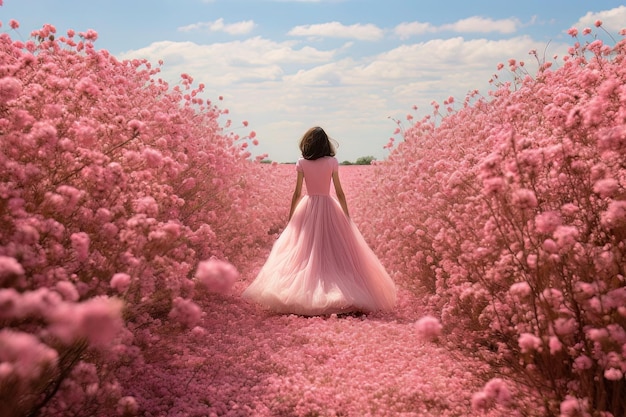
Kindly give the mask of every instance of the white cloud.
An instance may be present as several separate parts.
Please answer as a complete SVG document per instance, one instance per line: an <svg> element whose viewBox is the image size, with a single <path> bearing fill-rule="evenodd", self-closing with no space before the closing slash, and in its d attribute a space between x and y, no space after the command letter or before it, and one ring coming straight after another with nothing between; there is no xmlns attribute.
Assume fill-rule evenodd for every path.
<svg viewBox="0 0 626 417"><path fill-rule="evenodd" d="M182 72L188 73L199 83L206 84L205 97L215 101L215 96L224 95L224 101L219 103L220 107L229 109L235 127L238 120L249 120L249 129L256 130L261 146L251 149L259 153L269 152L271 160L294 161L298 154L297 139L311 125L322 125L340 144L338 155L339 160L355 160L358 156L373 155L380 159L385 155L382 148L396 127L389 117L403 120L413 105L419 106L422 115L430 112L430 102L434 100L441 102L452 95L460 102L468 91L478 89L485 94L489 87L488 81L495 72L497 63L511 58L525 60L530 49L543 50L546 45L523 35L505 40L467 39L458 37L397 46L382 53L363 57L349 56L343 48L324 50L302 45L296 41L278 42L259 37L241 41L202 45L191 42L159 42L142 49L125 53L119 58L146 58L153 62L164 59L162 78L176 85ZM552 42L549 55L566 53L566 46ZM529 60L527 67L532 72L534 67Z"/></svg>
<svg viewBox="0 0 626 417"><path fill-rule="evenodd" d="M622 6L608 10L595 13L589 12L573 25L575 28L594 27L596 20L601 20L603 28L612 34L617 34L621 29L626 28L626 6L622 5Z"/></svg>
<svg viewBox="0 0 626 417"><path fill-rule="evenodd" d="M424 23L415 21L417 22L405 22L400 24L395 27L394 32L401 39L406 39L412 36L419 35L430 32L436 31L435 27L429 23Z"/></svg>
<svg viewBox="0 0 626 417"><path fill-rule="evenodd" d="M253 20L249 20L228 24L224 23L224 18L220 18L214 21L200 22L177 28L179 31L184 32L202 31L217 32L224 32L233 35L242 35L250 33L256 26Z"/></svg>
<svg viewBox="0 0 626 417"><path fill-rule="evenodd" d="M489 33L496 32L506 34L514 33L521 25L520 21L514 18L495 20L478 16L474 16L464 19L463 19L451 24L445 24L438 28L439 31L444 31L448 30L460 33Z"/></svg>
<svg viewBox="0 0 626 417"><path fill-rule="evenodd" d="M406 39L418 35L429 33L448 31L459 33L491 33L495 32L505 34L515 33L521 25L519 19L506 19L494 20L477 16L473 16L456 22L439 26L435 26L429 23L419 22L404 22L398 25L394 29L394 34L401 39Z"/></svg>
<svg viewBox="0 0 626 417"><path fill-rule="evenodd" d="M335 21L327 23L319 24L297 26L291 29L287 34L294 36L322 37L341 38L348 38L367 41L374 41L383 38L384 34L383 30L372 24L355 24L347 26Z"/></svg>
<svg viewBox="0 0 626 417"><path fill-rule="evenodd" d="M156 42L144 48L120 54L120 59L133 58L145 58L152 62L164 61L163 77L169 80L178 80L180 73L187 73L196 79L203 79L204 84L211 84L217 87L223 87L242 82L274 80L279 79L283 73L283 68L294 64L299 66L329 62L335 58L336 50L323 51L308 46L297 48L297 41L276 42L263 38L255 37L240 41L202 45L191 42L176 42L168 41Z"/></svg>

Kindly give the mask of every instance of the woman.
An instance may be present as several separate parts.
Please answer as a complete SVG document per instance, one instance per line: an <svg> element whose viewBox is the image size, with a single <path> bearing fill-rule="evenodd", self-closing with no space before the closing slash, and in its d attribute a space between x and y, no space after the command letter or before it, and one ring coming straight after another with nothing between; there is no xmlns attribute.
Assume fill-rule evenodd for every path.
<svg viewBox="0 0 626 417"><path fill-rule="evenodd" d="M396 300L396 290L395 285L350 218L347 204L338 173L338 163L333 145L324 130L319 127L313 127L304 134L300 142L301 157L296 164L297 177L291 205L288 224L274 245L266 262L253 282L243 293L243 297L252 300L273 311L281 313L290 313L309 316L338 313L369 312L393 308ZM331 179L334 186L337 200L330 195ZM302 196L302 182L306 183L307 195Z"/></svg>

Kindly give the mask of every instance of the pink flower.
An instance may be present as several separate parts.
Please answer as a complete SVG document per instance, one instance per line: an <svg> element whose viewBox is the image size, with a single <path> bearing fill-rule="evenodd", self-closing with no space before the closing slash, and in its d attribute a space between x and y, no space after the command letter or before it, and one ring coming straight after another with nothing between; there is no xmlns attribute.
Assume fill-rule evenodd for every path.
<svg viewBox="0 0 626 417"><path fill-rule="evenodd" d="M119 300L103 297L97 297L78 304L63 304L50 314L51 325L50 329L53 334L66 344L70 344L77 340L86 339L91 346L104 346L110 344L122 328L121 312L123 303Z"/></svg>
<svg viewBox="0 0 626 417"><path fill-rule="evenodd" d="M132 130L138 133L144 132L145 128L145 124L139 120L133 119L128 122L128 127Z"/></svg>
<svg viewBox="0 0 626 417"><path fill-rule="evenodd" d="M101 92L99 87L91 78L85 77L77 82L75 87L77 91L94 98L100 96Z"/></svg>
<svg viewBox="0 0 626 417"><path fill-rule="evenodd" d="M149 167L153 168L157 168L161 166L163 160L163 156L158 150L151 148L145 148L142 153L142 155L146 162Z"/></svg>
<svg viewBox="0 0 626 417"><path fill-rule="evenodd" d="M17 78L11 77L4 77L0 79L0 104L5 104L13 100L17 99L20 95L22 91L22 83Z"/></svg>
<svg viewBox="0 0 626 417"><path fill-rule="evenodd" d="M575 320L570 318L569 319L563 318L559 318L554 321L554 329L556 334L563 337L571 336L577 330L578 326Z"/></svg>
<svg viewBox="0 0 626 417"><path fill-rule="evenodd" d="M437 318L430 316L424 316L418 320L415 324L417 334L420 338L424 340L431 341L436 340L441 334L442 327L441 323Z"/></svg>
<svg viewBox="0 0 626 417"><path fill-rule="evenodd" d="M572 203L567 203L560 207L562 208L561 209L562 213L566 215L573 215L579 212L580 208L576 205Z"/></svg>
<svg viewBox="0 0 626 417"><path fill-rule="evenodd" d="M574 37L578 35L578 30L575 28L573 27L569 29L568 28L567 32L570 36Z"/></svg>
<svg viewBox="0 0 626 417"><path fill-rule="evenodd" d="M415 227L411 225L406 225L403 230L403 234L406 235L410 235L414 233L415 231Z"/></svg>
<svg viewBox="0 0 626 417"><path fill-rule="evenodd" d="M588 356L584 355L580 355L574 360L573 369L576 370L580 371L590 369L593 365L593 361Z"/></svg>
<svg viewBox="0 0 626 417"><path fill-rule="evenodd" d="M483 181L484 192L487 194L498 194L502 192L505 188L506 184L505 180L501 177L494 177L492 178L488 178Z"/></svg>
<svg viewBox="0 0 626 417"><path fill-rule="evenodd" d="M92 41L92 42L97 40L98 36L97 32L92 29L90 29L86 31L88 32L83 32L79 33L79 36L83 37L85 40Z"/></svg>
<svg viewBox="0 0 626 417"><path fill-rule="evenodd" d="M596 27L598 27L602 26L603 22L600 20L596 20L594 24L595 24Z"/></svg>
<svg viewBox="0 0 626 417"><path fill-rule="evenodd" d="M561 402L560 407L561 417L590 417L590 414L587 413L588 405L588 401L585 399L579 399L572 396L568 395L565 400Z"/></svg>
<svg viewBox="0 0 626 417"><path fill-rule="evenodd" d="M9 22L10 27L15 30L19 28L19 22L13 19L12 18Z"/></svg>
<svg viewBox="0 0 626 417"><path fill-rule="evenodd" d="M33 335L16 331L9 329L2 329L0 332L0 364L10 367L10 371L19 377L28 380L37 380L47 367L55 366L59 356L55 350L40 342L39 338Z"/></svg>
<svg viewBox="0 0 626 417"><path fill-rule="evenodd" d="M66 300L77 302L80 297L75 285L68 281L60 281L56 283L55 288L64 298Z"/></svg>
<svg viewBox="0 0 626 417"><path fill-rule="evenodd" d="M553 234L557 244L560 249L564 249L571 248L576 242L579 236L579 232L577 228L573 226L566 226L562 225L557 227Z"/></svg>
<svg viewBox="0 0 626 417"><path fill-rule="evenodd" d="M617 201L611 201L608 206L606 211L601 214L601 221L602 225L610 229L618 227L622 225L626 224L626 201L622 200Z"/></svg>
<svg viewBox="0 0 626 417"><path fill-rule="evenodd" d="M531 288L527 282L519 282L511 285L509 292L513 295L519 298L524 298L530 295L531 293Z"/></svg>
<svg viewBox="0 0 626 417"><path fill-rule="evenodd" d="M538 202L534 192L529 189L517 189L513 194L512 199L512 203L521 209L531 209L537 207Z"/></svg>
<svg viewBox="0 0 626 417"><path fill-rule="evenodd" d="M471 404L472 410L476 412L480 412L484 411L488 409L490 405L489 399L487 395L484 391L481 391L473 394L471 400Z"/></svg>
<svg viewBox="0 0 626 417"><path fill-rule="evenodd" d="M84 232L80 232L76 233L73 233L70 237L72 248L75 254L78 261L84 261L88 258L89 254L90 239L88 235Z"/></svg>
<svg viewBox="0 0 626 417"><path fill-rule="evenodd" d="M132 206L136 213L143 213L149 216L154 217L158 216L159 210L159 206L155 199L151 196L147 196L134 200Z"/></svg>
<svg viewBox="0 0 626 417"><path fill-rule="evenodd" d="M120 293L126 292L130 286L131 280L130 274L122 273L115 273L111 279L110 284L111 287Z"/></svg>
<svg viewBox="0 0 626 417"><path fill-rule="evenodd" d="M557 227L561 225L562 221L561 217L559 213L555 211L549 211L538 214L535 218L535 227L539 233L552 233Z"/></svg>
<svg viewBox="0 0 626 417"><path fill-rule="evenodd" d="M199 283L211 292L222 294L228 293L234 283L239 277L239 273L233 265L227 262L213 258L208 260L202 261L199 264L195 275Z"/></svg>
<svg viewBox="0 0 626 417"><path fill-rule="evenodd" d="M139 411L139 406L135 398L131 396L127 396L120 398L117 404L117 411L118 415L122 416L127 417L138 415Z"/></svg>
<svg viewBox="0 0 626 417"><path fill-rule="evenodd" d="M618 381L622 379L624 376L623 372L619 369L615 368L608 368L610 369L606 369L604 373L604 377L608 380L614 381Z"/></svg>
<svg viewBox="0 0 626 417"><path fill-rule="evenodd" d="M511 399L511 394L505 382L500 378L494 378L487 382L483 390L487 397L493 400L497 403L505 406L508 405Z"/></svg>
<svg viewBox="0 0 626 417"><path fill-rule="evenodd" d="M5 280L12 280L16 277L22 276L24 274L24 270L21 264L14 258L0 255L0 284L3 284Z"/></svg>
<svg viewBox="0 0 626 417"><path fill-rule="evenodd" d="M587 27L585 28L584 28L582 32L584 36L585 35L589 35L591 33L591 29Z"/></svg>
<svg viewBox="0 0 626 417"><path fill-rule="evenodd" d="M589 339L596 342L600 342L603 340L607 339L609 335L607 330L603 328L600 329L594 328L587 330L587 335Z"/></svg>
<svg viewBox="0 0 626 417"><path fill-rule="evenodd" d="M173 307L168 316L169 318L177 321L184 326L188 328L193 328L200 321L202 314L200 307L191 300L185 299L181 297L176 297L173 301Z"/></svg>
<svg viewBox="0 0 626 417"><path fill-rule="evenodd" d="M551 239L547 239L543 241L542 247L546 252L551 253L557 253L558 251L558 247L555 241Z"/></svg>
<svg viewBox="0 0 626 417"><path fill-rule="evenodd" d="M536 351L542 351L542 343L541 339L533 334L529 333L521 333L518 339L518 344L520 348L522 353L528 353Z"/></svg>
<svg viewBox="0 0 626 417"><path fill-rule="evenodd" d="M559 339L555 336L551 336L549 339L549 349L551 354L554 355L559 352L563 349L563 346Z"/></svg>

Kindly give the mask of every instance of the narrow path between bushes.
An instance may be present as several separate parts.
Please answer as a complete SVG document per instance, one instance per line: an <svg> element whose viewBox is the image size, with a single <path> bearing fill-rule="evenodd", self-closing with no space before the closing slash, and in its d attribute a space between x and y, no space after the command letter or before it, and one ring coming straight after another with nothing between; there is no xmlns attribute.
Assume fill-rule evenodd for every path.
<svg viewBox="0 0 626 417"><path fill-rule="evenodd" d="M241 299L240 295L266 260L262 257L251 261L229 296L212 295L197 301L205 313L201 323L193 330L185 332L163 325L161 337L144 351L146 362L143 373L145 391L132 393L156 416L361 417L418 417L472 416L470 401L472 394L482 388L489 370L486 365L467 357L457 349L447 347L445 335L433 342L421 341L414 324L423 315L419 301L410 293L400 288L397 308L392 312L360 316L330 317L308 317L270 314ZM356 198L367 174L367 166L342 170L349 203ZM353 217L359 225L358 204L353 204Z"/></svg>
<svg viewBox="0 0 626 417"><path fill-rule="evenodd" d="M241 281L229 297L214 296L201 302L206 314L200 326L189 332L169 331L164 327L162 338L146 351L146 363L142 377L153 381L148 391L134 393L153 410L162 410L160 415L219 416L404 416L471 416L470 398L484 383L485 366L445 347L445 340L430 342L421 341L415 331L414 323L420 316L414 309L415 302L408 293L400 291L399 305L395 312L356 317L306 317L269 314L243 301L239 295L247 283Z"/></svg>

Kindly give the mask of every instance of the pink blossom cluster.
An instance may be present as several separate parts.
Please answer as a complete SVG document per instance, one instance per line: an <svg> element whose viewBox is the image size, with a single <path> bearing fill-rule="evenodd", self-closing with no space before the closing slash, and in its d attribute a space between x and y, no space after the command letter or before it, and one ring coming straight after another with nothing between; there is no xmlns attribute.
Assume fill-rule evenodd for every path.
<svg viewBox="0 0 626 417"><path fill-rule="evenodd" d="M501 78L487 98L471 92L459 110L442 115L436 106L433 114L411 125L386 161L376 165L377 172L358 203L370 221L362 226L365 235L394 277L425 300L432 314L440 314L444 333L495 365L502 374L529 388L528 393L542 398L547 415L626 415L626 284L626 40L609 46L596 39L573 47L557 68L542 61L535 77L512 61L514 80L505 83ZM475 398L476 408L483 408L487 398L481 394Z"/></svg>
<svg viewBox="0 0 626 417"><path fill-rule="evenodd" d="M181 85L171 86L158 77L159 69L144 60L119 61L105 50L95 49L96 32L58 34L55 27L47 24L25 41L12 39L8 32L0 34L0 326L0 393L3 414L24 415L42 412L51 415L108 415L116 409L127 416L138 411L136 402L118 382L117 366L132 360L141 364L134 324L153 332L164 320L193 328L203 315L195 300L196 271L203 260L220 259L211 278L206 267L200 266L200 283L222 293L239 277L237 269L247 271L249 259L258 259L271 244L288 209L273 200L260 204L265 198L262 186L269 175L242 145L253 141L254 131L242 138L228 130L221 118L227 113L200 96L205 86L194 87L192 77L183 74Z"/></svg>

